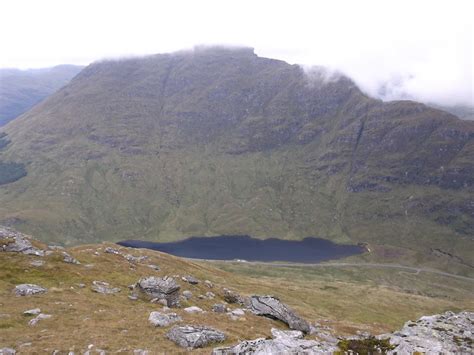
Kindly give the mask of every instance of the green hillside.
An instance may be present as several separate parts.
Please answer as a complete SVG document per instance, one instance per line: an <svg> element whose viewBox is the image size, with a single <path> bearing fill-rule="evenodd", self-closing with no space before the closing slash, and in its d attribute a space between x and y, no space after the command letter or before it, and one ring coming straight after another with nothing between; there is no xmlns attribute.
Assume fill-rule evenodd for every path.
<svg viewBox="0 0 474 355"><path fill-rule="evenodd" d="M28 175L0 186L0 222L34 234L46 241L73 244L106 240L139 239L169 241L193 235L248 234L254 236L298 239L308 236L319 236L341 242L366 242L373 245L374 257L453 268L466 274L474 273L474 122L460 120L448 113L412 101L384 102L367 97L349 78L329 75L320 67L307 74L298 66L256 56L251 49L212 48L126 60L97 62L87 67L64 88L3 128L9 143L0 151L0 162L24 165Z"/></svg>

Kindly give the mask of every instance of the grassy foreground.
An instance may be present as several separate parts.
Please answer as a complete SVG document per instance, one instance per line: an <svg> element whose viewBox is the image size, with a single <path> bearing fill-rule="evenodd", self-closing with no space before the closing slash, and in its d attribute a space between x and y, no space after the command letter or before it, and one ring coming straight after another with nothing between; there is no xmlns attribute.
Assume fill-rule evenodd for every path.
<svg viewBox="0 0 474 355"><path fill-rule="evenodd" d="M135 349L146 349L152 352L174 352L181 350L164 337L169 328L155 328L148 323L149 313L163 306L140 300L129 300L127 286L136 282L140 277L150 275L162 276L169 275L176 276L182 288L193 292L192 299L182 302L183 307L196 305L207 312L202 314L188 314L181 308L176 310L185 323L208 325L224 331L228 337L226 344L234 344L241 340L270 336L271 327L286 329L284 323L248 314L240 321L231 320L229 316L211 312L212 304L222 302L223 288L227 287L244 295L259 294L272 294L277 296L310 322L331 326L339 336L353 334L358 330L370 331L375 334L397 329L406 321L427 314L437 313L447 310L474 310L474 301L468 297L474 290L474 282L451 280L438 276L387 271L347 269L316 269L297 267L278 268L245 264L196 262L149 250L120 248L125 252L136 256L147 255L148 259L140 264L132 264L121 256L103 253L106 246L118 247L112 244L99 244L72 248L67 251L80 261L81 265L63 263L61 251L40 259L45 261L44 266L34 267L29 262L40 258L13 253L0 253L0 346L11 346L21 352L86 351L89 344L104 350L129 352ZM48 294L17 298L11 291L19 283L34 283L49 288ZM93 280L109 282L113 287L120 287L123 291L114 295L95 294L90 287ZM28 326L29 317L23 315L23 311L37 307L53 318L40 321L36 326ZM188 274L215 284L211 290L202 282L194 286L181 281L180 277ZM212 300L197 298L210 290L217 296ZM152 270L147 264L159 265L160 271ZM208 353L210 348L200 350Z"/></svg>

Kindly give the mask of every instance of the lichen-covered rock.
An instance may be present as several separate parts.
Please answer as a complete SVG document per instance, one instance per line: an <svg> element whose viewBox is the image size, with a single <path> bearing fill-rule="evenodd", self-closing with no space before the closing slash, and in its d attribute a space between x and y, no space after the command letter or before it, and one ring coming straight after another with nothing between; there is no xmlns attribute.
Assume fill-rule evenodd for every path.
<svg viewBox="0 0 474 355"><path fill-rule="evenodd" d="M163 313L154 311L150 313L149 318L149 322L156 327L165 327L177 322L182 321L181 317L175 313Z"/></svg>
<svg viewBox="0 0 474 355"><path fill-rule="evenodd" d="M184 326L176 326L171 329L166 335L167 338L183 348L198 348L203 347L211 343L224 341L226 337L224 333L220 331L206 326L194 325L186 325Z"/></svg>
<svg viewBox="0 0 474 355"><path fill-rule="evenodd" d="M27 296L46 293L47 289L37 285L33 284L20 284L15 287L14 291L17 296Z"/></svg>
<svg viewBox="0 0 474 355"><path fill-rule="evenodd" d="M189 283L193 285L195 285L199 283L199 280L194 277L190 275L187 275L182 277L182 280Z"/></svg>
<svg viewBox="0 0 474 355"><path fill-rule="evenodd" d="M16 252L28 255L45 256L45 251L37 248L33 246L29 239L23 234L8 228L0 226L0 252Z"/></svg>
<svg viewBox="0 0 474 355"><path fill-rule="evenodd" d="M179 304L179 291L180 287L173 278L166 276L162 278L157 277L153 276L148 276L150 277L145 277L139 280L136 285L136 290L140 292L148 297L152 299L165 300L168 307L177 307Z"/></svg>
<svg viewBox="0 0 474 355"><path fill-rule="evenodd" d="M304 340L302 331L283 331L275 329L272 329L272 333L273 339L268 339L260 338L248 341L244 341L232 347L215 348L212 355L256 354L311 354L332 353L338 350L336 346L324 342L320 342L313 340Z"/></svg>
<svg viewBox="0 0 474 355"><path fill-rule="evenodd" d="M116 287L112 287L109 283L101 281L94 281L93 280L91 289L95 292L103 294L113 294L117 293L121 291L121 289Z"/></svg>
<svg viewBox="0 0 474 355"><path fill-rule="evenodd" d="M299 330L305 333L310 333L310 327L309 323L297 315L287 306L281 302L280 302L278 298L271 296L259 296L255 295L255 296L250 297L250 310L257 315L264 316L280 320L286 323L290 328L295 330Z"/></svg>
<svg viewBox="0 0 474 355"><path fill-rule="evenodd" d="M452 312L448 312L441 314L421 317L417 322L408 321L401 330L391 334L381 335L380 338L389 337L391 345L396 347L390 352L394 354L410 353L419 352L419 353L436 354L442 353L446 354L455 353L463 354L474 353L474 312L462 312L457 314Z"/></svg>

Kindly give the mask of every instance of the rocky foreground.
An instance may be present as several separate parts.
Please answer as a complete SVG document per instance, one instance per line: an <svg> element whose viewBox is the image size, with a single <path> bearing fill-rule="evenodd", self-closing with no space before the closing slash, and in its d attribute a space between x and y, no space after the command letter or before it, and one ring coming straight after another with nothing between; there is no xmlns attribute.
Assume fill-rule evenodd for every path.
<svg viewBox="0 0 474 355"><path fill-rule="evenodd" d="M99 319L109 326L113 322L126 324L115 337L125 337L131 325L144 335L153 334L153 342L163 351L173 351L198 349L215 355L234 354L269 354L282 353L307 354L343 352L410 353L473 353L474 312L453 313L425 316L416 321L408 321L400 331L374 336L367 334L349 337L338 336L334 330L303 318L291 307L278 298L271 295L244 295L218 284L215 280L204 280L188 273L192 271L203 273L196 265L179 267L181 274L168 274L170 260L177 265L183 261L155 252L149 255L142 255L140 251L112 246L79 249L75 254L60 247L45 246L30 237L0 226L0 258L14 262L21 259L23 270L28 264L27 275L24 279L34 279L33 275L48 267L52 280L59 277L54 273L65 268L75 282L69 287L70 299L65 294L66 290L57 287L31 282L15 282L22 277L9 274L13 286L0 292L2 306L7 302L10 306L1 308L0 319L17 317L31 334L28 342L21 342L0 334L0 354L43 352L57 354L128 352L136 354L150 354L156 352L156 348L115 348L91 343L84 347L70 345L73 339L66 339L53 342L52 328L65 326L71 319L66 308L74 308L75 297L84 297L92 305L96 297L104 297L102 307L106 307L107 303L114 305L120 297L127 296L117 304L122 308L133 308L134 316L142 320L138 325L132 320L107 318L107 311L103 309L94 310L94 314L99 314ZM125 287L116 281L111 268L116 265L124 265L122 273L137 275L135 282ZM79 342L81 329L96 326L89 317L74 318L77 326L70 331L76 334ZM105 262L109 273L98 272L99 265ZM63 309L52 311L52 303L62 305ZM114 336L109 336L104 341L115 342ZM89 279L96 275L101 275L102 279ZM22 305L28 305L29 309L20 309ZM41 344L41 348L36 347L36 341Z"/></svg>

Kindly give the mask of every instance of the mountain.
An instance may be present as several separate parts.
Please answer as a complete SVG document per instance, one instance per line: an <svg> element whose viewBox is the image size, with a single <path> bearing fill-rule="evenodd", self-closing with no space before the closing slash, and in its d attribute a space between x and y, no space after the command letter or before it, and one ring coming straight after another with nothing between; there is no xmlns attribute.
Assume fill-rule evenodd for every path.
<svg viewBox="0 0 474 355"><path fill-rule="evenodd" d="M451 114L411 101L383 102L367 96L347 77L329 74L321 67L306 73L300 66L256 56L251 49L228 49L219 47L122 60L97 62L83 69L69 84L3 128L3 148L0 154L0 176L7 176L0 183L0 222L34 234L46 241L71 244L108 240L136 239L169 241L196 235L246 234L262 238L275 237L290 239L318 236L340 242L362 242L371 244L372 257L455 269L470 275L474 269L474 122L460 120Z"/></svg>
<svg viewBox="0 0 474 355"><path fill-rule="evenodd" d="M0 126L4 125L28 110L36 104L69 82L83 67L71 65L61 65L49 68L22 70L14 69L0 69Z"/></svg>

